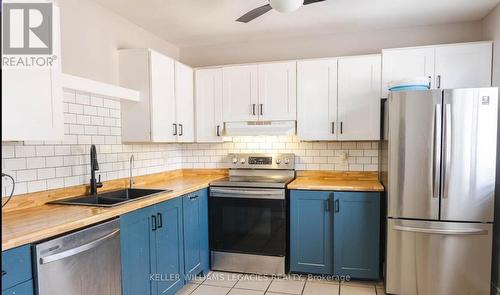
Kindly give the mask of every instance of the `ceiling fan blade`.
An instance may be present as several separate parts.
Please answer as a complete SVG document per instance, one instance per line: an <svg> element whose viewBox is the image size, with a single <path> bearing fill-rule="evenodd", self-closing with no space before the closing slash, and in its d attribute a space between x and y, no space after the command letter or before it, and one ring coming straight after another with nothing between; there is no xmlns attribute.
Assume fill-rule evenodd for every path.
<svg viewBox="0 0 500 295"><path fill-rule="evenodd" d="M303 6L304 5L312 4L318 2L322 2L326 0L304 0Z"/></svg>
<svg viewBox="0 0 500 295"><path fill-rule="evenodd" d="M271 4L267 4L252 10L248 12L236 20L236 21L240 22L247 23L252 20L262 15L271 10L272 10L272 7L269 5Z"/></svg>

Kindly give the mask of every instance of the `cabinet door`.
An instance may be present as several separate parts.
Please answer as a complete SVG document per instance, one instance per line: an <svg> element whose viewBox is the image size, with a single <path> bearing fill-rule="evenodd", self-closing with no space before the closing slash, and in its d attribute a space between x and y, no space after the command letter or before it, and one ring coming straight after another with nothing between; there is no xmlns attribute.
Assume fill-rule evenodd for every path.
<svg viewBox="0 0 500 295"><path fill-rule="evenodd" d="M223 67L223 121L226 122L251 121L258 121L258 65L246 65L244 66Z"/></svg>
<svg viewBox="0 0 500 295"><path fill-rule="evenodd" d="M382 98L388 98L388 82L417 77L429 77L429 82L434 81L434 47L422 47L420 48L412 48L390 49L382 51ZM430 86L434 88L433 82Z"/></svg>
<svg viewBox="0 0 500 295"><path fill-rule="evenodd" d="M222 131L223 127L222 114L222 68L217 69L204 69L196 70L195 74L196 100L196 142L218 142L222 141Z"/></svg>
<svg viewBox="0 0 500 295"><path fill-rule="evenodd" d="M333 194L335 198L334 206L334 274L361 279L379 279L379 268L380 266L379 255L380 212L380 193L356 192L337 192Z"/></svg>
<svg viewBox="0 0 500 295"><path fill-rule="evenodd" d="M34 295L33 280L29 280L29 281L24 282L13 287L8 289L2 290L2 295Z"/></svg>
<svg viewBox="0 0 500 295"><path fill-rule="evenodd" d="M297 133L300 140L336 140L338 131L337 116L337 59L322 59L318 60L299 61L297 64Z"/></svg>
<svg viewBox="0 0 500 295"><path fill-rule="evenodd" d="M324 191L308 191L292 190L290 201L290 267L292 272L300 272L322 274L331 274L333 270L332 255L333 251L332 244L332 214L331 209L332 193Z"/></svg>
<svg viewBox="0 0 500 295"><path fill-rule="evenodd" d="M156 205L155 210L157 217L157 230L155 231L156 239L155 249L156 255L156 274L161 275L161 278L155 282L156 288L153 288L153 294L175 294L184 284L184 261L183 242L182 209L182 198L176 198Z"/></svg>
<svg viewBox="0 0 500 295"><path fill-rule="evenodd" d="M60 24L59 9L54 6L53 16L53 54L57 57L52 68L42 69L35 69L31 68L21 69L16 68L10 69L2 67L2 141L22 141L26 140L41 141L45 140L54 141L62 141L64 134L63 107L61 75Z"/></svg>
<svg viewBox="0 0 500 295"><path fill-rule="evenodd" d="M208 267L208 218L207 195L206 190L202 190L187 195L183 197L183 216L184 238L184 272L187 281L193 279L201 272L206 272Z"/></svg>
<svg viewBox="0 0 500 295"><path fill-rule="evenodd" d="M380 94L381 80L381 55L369 55L365 56L348 57L339 59L338 68L338 124L339 129L338 140L380 140L380 124L381 102Z"/></svg>
<svg viewBox="0 0 500 295"><path fill-rule="evenodd" d="M174 142L177 140L178 128L176 121L175 86L174 60L158 53L150 50L150 94L151 104L150 108L151 120L151 138L153 142Z"/></svg>
<svg viewBox="0 0 500 295"><path fill-rule="evenodd" d="M177 142L194 142L194 90L193 92L194 84L194 76L193 69L185 65L175 61L175 87L176 115L178 127L178 133Z"/></svg>
<svg viewBox="0 0 500 295"><path fill-rule="evenodd" d="M151 294L152 284L151 285L150 275L155 273L155 261L154 257L155 246L154 223L152 217L154 213L153 207L148 207L126 214L120 217L120 231L121 253L122 281L122 291L124 295Z"/></svg>
<svg viewBox="0 0 500 295"><path fill-rule="evenodd" d="M259 92L259 107L258 105L259 120L269 121L272 120L296 120L296 62L284 62L280 63L276 63L262 64L258 66Z"/></svg>
<svg viewBox="0 0 500 295"><path fill-rule="evenodd" d="M435 67L436 75L436 82L437 88L447 89L456 88L491 87L492 63L492 42L480 42L482 43L461 44L435 47L436 55Z"/></svg>

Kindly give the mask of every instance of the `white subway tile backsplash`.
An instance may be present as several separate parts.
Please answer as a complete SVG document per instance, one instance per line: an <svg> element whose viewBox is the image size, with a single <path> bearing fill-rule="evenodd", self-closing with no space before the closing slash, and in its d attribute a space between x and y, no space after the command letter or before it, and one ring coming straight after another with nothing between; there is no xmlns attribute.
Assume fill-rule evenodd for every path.
<svg viewBox="0 0 500 295"><path fill-rule="evenodd" d="M100 174L103 181L129 176L129 158L132 153L135 157L134 175L147 174L183 168L228 168L227 154L256 152L267 153L294 153L296 157L296 170L303 170L378 171L378 142L300 142L296 136L256 136L227 138L222 143L160 144L122 144L121 136L120 102L110 99L67 91L64 93L65 129L64 141L60 142L2 142L2 170L12 175L17 180L14 194L20 194L42 190L60 188L89 182L89 154L90 144L97 144ZM8 180L1 190L3 196L10 192ZM345 152L348 159L341 160Z"/></svg>

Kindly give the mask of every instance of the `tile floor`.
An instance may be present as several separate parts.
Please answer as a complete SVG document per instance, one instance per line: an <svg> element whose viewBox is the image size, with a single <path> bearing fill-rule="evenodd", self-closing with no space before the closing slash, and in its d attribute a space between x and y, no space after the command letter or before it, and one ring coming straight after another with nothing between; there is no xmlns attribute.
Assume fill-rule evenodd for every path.
<svg viewBox="0 0 500 295"><path fill-rule="evenodd" d="M188 283L177 295L278 295L287 295L291 294L296 295L378 295L385 294L383 286L381 282L374 282L352 281L345 282L331 281L304 276L301 277L294 275L282 278L275 278L252 275L246 275L233 273L217 272L214 271L202 278L201 277Z"/></svg>

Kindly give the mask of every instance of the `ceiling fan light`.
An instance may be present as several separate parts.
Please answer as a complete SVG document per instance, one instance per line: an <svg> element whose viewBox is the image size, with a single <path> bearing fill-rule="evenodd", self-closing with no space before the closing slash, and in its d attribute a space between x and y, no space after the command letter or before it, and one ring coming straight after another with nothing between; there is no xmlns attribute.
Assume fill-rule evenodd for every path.
<svg viewBox="0 0 500 295"><path fill-rule="evenodd" d="M302 0L269 0L270 5L273 9L283 13L286 13L291 12L296 10L302 6L304 1Z"/></svg>

